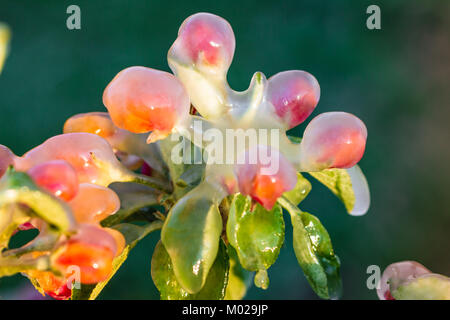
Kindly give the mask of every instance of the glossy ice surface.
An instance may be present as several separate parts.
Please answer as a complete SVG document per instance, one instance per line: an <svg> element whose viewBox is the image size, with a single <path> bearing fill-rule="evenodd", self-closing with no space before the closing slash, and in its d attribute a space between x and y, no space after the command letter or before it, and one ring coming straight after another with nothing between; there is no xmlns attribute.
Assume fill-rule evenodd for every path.
<svg viewBox="0 0 450 320"><path fill-rule="evenodd" d="M70 267L75 266L80 269L81 283L88 284L96 283L106 279L112 270L112 262L117 250L117 246L114 237L100 227L93 225L86 224L81 225L76 235L70 238L68 242L62 246L55 259L54 265L65 274L69 274L74 271Z"/></svg>
<svg viewBox="0 0 450 320"><path fill-rule="evenodd" d="M114 135L117 130L107 113L99 112L94 112L90 113L79 114L74 116L68 119L64 125L63 131L66 133L82 132L95 134L100 136L106 139Z"/></svg>
<svg viewBox="0 0 450 320"><path fill-rule="evenodd" d="M268 81L268 87L267 98L274 107L276 113L289 128L293 128L303 122L312 113L318 102L320 97L320 87L316 79L310 74L304 71L295 70L289 71L281 72L271 77Z"/></svg>
<svg viewBox="0 0 450 320"><path fill-rule="evenodd" d="M37 165L28 170L28 174L33 178L34 182L56 196L66 201L68 201L74 198L78 191L78 178L75 169L67 162L63 160L54 160L46 162Z"/></svg>
<svg viewBox="0 0 450 320"><path fill-rule="evenodd" d="M271 210L277 200L283 193L292 189L295 185L297 181L296 171L288 161L275 149L270 149L265 146L258 146L243 153L243 164L236 165L236 173L240 192L245 195L250 195L256 201L268 210Z"/></svg>
<svg viewBox="0 0 450 320"><path fill-rule="evenodd" d="M76 196L69 203L70 206L76 219L80 223L98 223L105 218L117 212L120 207L120 200L114 191L106 187L88 183L84 183L79 185L79 190Z"/></svg>
<svg viewBox="0 0 450 320"><path fill-rule="evenodd" d="M7 146L0 145L0 178L1 178L8 168L9 166L14 164L14 161L16 157L9 148L5 147Z"/></svg>
<svg viewBox="0 0 450 320"><path fill-rule="evenodd" d="M209 67L213 69L218 68L225 71L230 65L233 58L235 47L235 39L233 31L231 27L227 21L215 15L207 13L198 13L189 17L184 21L179 30L177 39L169 52L170 55L180 59L183 63L192 64L201 67Z"/></svg>
<svg viewBox="0 0 450 320"><path fill-rule="evenodd" d="M121 167L111 147L106 140L96 135L88 133L69 133L52 137L40 145L31 150L24 155L18 166L18 170L27 170L32 167L52 160L65 160L76 170L80 184L85 182L102 184L108 182L110 174L105 166ZM103 167L98 166L100 161Z"/></svg>
<svg viewBox="0 0 450 320"><path fill-rule="evenodd" d="M321 169L334 168L349 168L354 166L362 158L365 148L367 136L367 130L363 122L352 114L341 112L330 112L317 115L308 125L305 131L301 145L302 161L305 168L317 168Z"/></svg>
<svg viewBox="0 0 450 320"><path fill-rule="evenodd" d="M378 296L380 300L392 300L391 292L395 290L399 285L405 282L416 278L422 275L431 273L432 272L418 262L412 261L404 261L389 265L385 270L380 281L380 287L377 291Z"/></svg>
<svg viewBox="0 0 450 320"><path fill-rule="evenodd" d="M113 121L120 128L125 129L135 133L145 133L151 131L158 132L163 135L168 135L180 119L188 113L190 105L189 98L182 84L171 74L158 70L142 67L130 67L120 72L111 82L104 91L103 98L104 105L106 106Z"/></svg>

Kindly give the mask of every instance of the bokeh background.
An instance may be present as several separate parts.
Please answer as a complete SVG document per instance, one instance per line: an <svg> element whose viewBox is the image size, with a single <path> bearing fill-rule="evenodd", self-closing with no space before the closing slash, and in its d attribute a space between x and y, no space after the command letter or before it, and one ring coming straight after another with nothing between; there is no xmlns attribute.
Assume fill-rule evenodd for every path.
<svg viewBox="0 0 450 320"><path fill-rule="evenodd" d="M228 76L231 86L238 90L245 90L254 71L261 71L270 76L282 70L303 69L315 75L321 86L321 100L313 116L325 111L340 110L354 113L366 123L369 132L367 150L360 164L367 176L372 191L372 207L365 217L348 216L339 201L321 185L313 182L313 191L300 207L319 216L330 233L336 252L341 257L344 288L343 299L376 299L376 293L366 287L368 265L378 265L382 270L390 263L409 259L419 261L435 272L450 275L449 239L450 221L450 147L450 89L450 1L328 1L322 0L300 1L172 1L168 0L134 1L72 1L50 0L43 1L1 0L0 5L0 20L9 24L13 32L10 55L0 78L0 143L8 146L17 154L21 154L48 138L61 132L64 121L73 114L91 111L104 111L101 99L103 89L116 73L128 66L141 65L169 71L165 54L176 36L179 25L188 16L201 10L221 15L230 22L236 34L236 54ZM152 252L159 235L153 234L140 243L100 297L104 299L157 299L158 295L150 276L150 264ZM316 299L297 264L292 248L290 225L287 219L287 237L277 262L269 271L271 283L267 291L252 287L246 297L252 299ZM0 299L33 297L30 286L22 276L0 279ZM366 29L366 9L372 3L381 7L382 30ZM66 9L72 3L81 7L81 30L70 31L66 27ZM301 125L295 132L301 134L305 126Z"/></svg>

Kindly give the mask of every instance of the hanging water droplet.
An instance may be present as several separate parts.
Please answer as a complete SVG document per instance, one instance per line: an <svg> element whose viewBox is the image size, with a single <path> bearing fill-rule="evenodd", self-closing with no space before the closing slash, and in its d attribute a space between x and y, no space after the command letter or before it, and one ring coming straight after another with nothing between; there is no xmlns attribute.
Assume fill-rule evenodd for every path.
<svg viewBox="0 0 450 320"><path fill-rule="evenodd" d="M256 273L254 280L255 285L260 288L265 290L268 288L269 284L269 279L267 271L268 270L262 269Z"/></svg>

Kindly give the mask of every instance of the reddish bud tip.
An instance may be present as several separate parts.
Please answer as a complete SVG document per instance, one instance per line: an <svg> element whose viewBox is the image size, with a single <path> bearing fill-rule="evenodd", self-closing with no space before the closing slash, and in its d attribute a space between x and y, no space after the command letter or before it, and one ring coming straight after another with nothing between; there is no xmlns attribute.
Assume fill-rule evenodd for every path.
<svg viewBox="0 0 450 320"><path fill-rule="evenodd" d="M75 197L78 190L78 178L75 169L67 162L63 160L52 160L32 167L28 172L36 184L45 189L54 195L66 201L68 201Z"/></svg>
<svg viewBox="0 0 450 320"><path fill-rule="evenodd" d="M276 113L289 128L293 128L301 123L312 113L318 102L320 97L320 87L316 79L310 74L304 71L293 70L295 71L289 71L281 72L271 77L268 83L268 99L274 107Z"/></svg>
<svg viewBox="0 0 450 320"><path fill-rule="evenodd" d="M197 13L187 18L180 27L177 40L168 55L175 54L179 55L182 60L187 60L194 64L203 66L220 67L226 69L229 67L233 58L235 47L235 37L232 29L229 23L224 19L215 15L207 13Z"/></svg>
<svg viewBox="0 0 450 320"><path fill-rule="evenodd" d="M301 143L302 158L303 166L312 170L310 171L330 168L349 168L354 166L362 158L365 148L367 136L367 130L363 122L358 118L351 114L343 112L327 112L319 115L310 122L305 130L303 139Z"/></svg>
<svg viewBox="0 0 450 320"><path fill-rule="evenodd" d="M253 148L243 154L236 167L236 173L240 192L245 195L249 195L266 209L271 210L280 196L285 192L290 190L296 185L296 171L288 161L277 150L264 146L259 146Z"/></svg>

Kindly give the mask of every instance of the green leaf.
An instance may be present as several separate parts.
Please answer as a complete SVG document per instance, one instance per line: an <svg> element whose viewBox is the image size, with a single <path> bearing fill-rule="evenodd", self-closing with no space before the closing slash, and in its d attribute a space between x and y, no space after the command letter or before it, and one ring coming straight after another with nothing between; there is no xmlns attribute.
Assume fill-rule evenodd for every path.
<svg viewBox="0 0 450 320"><path fill-rule="evenodd" d="M194 294L189 294L179 283L175 275L173 266L170 257L161 241L159 241L156 247L152 258L151 273L153 281L160 292L161 300L223 300L228 282L229 266L228 256L225 245L220 240L219 250L216 258L209 272L203 288L198 292Z"/></svg>
<svg viewBox="0 0 450 320"><path fill-rule="evenodd" d="M32 209L34 213L45 221L54 226L63 232L70 232L74 229L75 221L73 216L67 204L37 187L29 176L25 173L21 172L17 172L13 169L9 169L5 174L0 181L0 207L11 204L18 204L25 205Z"/></svg>
<svg viewBox="0 0 450 320"><path fill-rule="evenodd" d="M426 274L414 279L409 281L399 286L396 290L391 293L393 297L397 300L450 300L450 278L441 275L435 274Z"/></svg>
<svg viewBox="0 0 450 320"><path fill-rule="evenodd" d="M249 287L251 286L254 273L247 270L243 268L239 261L236 251L230 244L227 248L227 251L230 258L230 267L228 283L226 290L225 300L240 300L244 298Z"/></svg>
<svg viewBox="0 0 450 320"><path fill-rule="evenodd" d="M209 271L216 257L219 244L219 240L222 230L222 220L216 199L206 198L212 195L213 190L209 184L203 183L188 193L175 204L170 211L166 219L162 232L161 239L172 260L174 271L178 281L185 290L192 294L197 293L203 286Z"/></svg>
<svg viewBox="0 0 450 320"><path fill-rule="evenodd" d="M107 284L112 278L126 260L130 251L132 250L137 243L150 233L161 228L163 223L160 221L156 221L144 226L140 226L126 223L117 225L112 227L123 234L127 243L121 254L114 259L111 273L107 280L91 285L85 285L81 284L78 289L73 287L71 299L74 300L95 300Z"/></svg>
<svg viewBox="0 0 450 320"><path fill-rule="evenodd" d="M143 208L159 205L159 201L158 200L161 194L159 191L147 186L129 182L123 183L114 183L109 186L112 190L116 192L120 199L121 206L119 211L103 220L100 224L104 227L112 226L120 223L127 219L136 212Z"/></svg>
<svg viewBox="0 0 450 320"><path fill-rule="evenodd" d="M328 169L318 172L307 172L312 176L332 191L343 203L346 209L349 213L352 211L355 204L355 196L354 191L352 185L352 181L348 172L344 169Z"/></svg>
<svg viewBox="0 0 450 320"><path fill-rule="evenodd" d="M311 183L299 173L297 173L297 183L295 187L291 190L287 192L284 193L284 197L285 197L294 204L297 205L306 198L309 193L311 190Z"/></svg>
<svg viewBox="0 0 450 320"><path fill-rule="evenodd" d="M326 274L327 280L328 294L330 298L337 298L341 295L342 285L339 271L340 267L340 262L338 256L335 255L331 242L330 236L318 218L306 212L302 212L301 216L303 224L311 240L315 252L323 269Z"/></svg>
<svg viewBox="0 0 450 320"><path fill-rule="evenodd" d="M230 243L236 250L240 262L245 269L252 271L264 271L270 267L276 260L284 240L284 222L281 208L277 203L272 210L268 211L258 204L251 209L252 203L249 197L239 194L235 195L231 204L226 230L228 239ZM266 287L267 279L260 284ZM264 272L258 275L262 276Z"/></svg>
<svg viewBox="0 0 450 320"><path fill-rule="evenodd" d="M290 214L293 227L293 245L295 254L300 265L308 281L313 289L323 299L338 298L341 292L341 282L339 272L340 264L339 259L334 253L328 233L317 218L305 212L301 212L299 208L283 197L278 201Z"/></svg>

